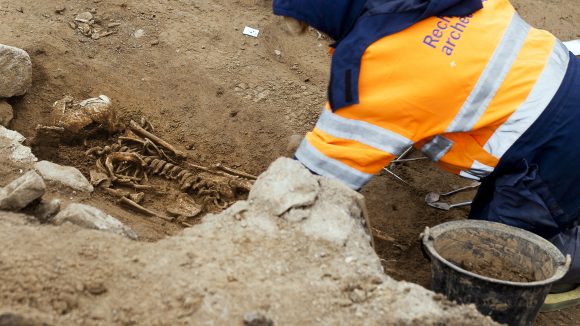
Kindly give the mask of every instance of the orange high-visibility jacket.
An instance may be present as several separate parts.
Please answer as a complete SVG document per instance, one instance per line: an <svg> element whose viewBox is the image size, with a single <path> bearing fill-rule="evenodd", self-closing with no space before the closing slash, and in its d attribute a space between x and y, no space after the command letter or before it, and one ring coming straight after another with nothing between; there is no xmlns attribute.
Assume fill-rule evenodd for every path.
<svg viewBox="0 0 580 326"><path fill-rule="evenodd" d="M484 8L469 16L460 18L431 17L395 34L380 39L368 47L362 58L359 81L359 103L333 111L328 103L314 130L307 134L295 156L313 172L340 180L355 189L362 187L370 178L411 145L421 150L432 160L445 169L468 178L479 179L491 173L501 158L514 143L537 119L557 92L563 80L570 58L567 48L550 33L530 27L516 12L508 0L484 0Z"/></svg>

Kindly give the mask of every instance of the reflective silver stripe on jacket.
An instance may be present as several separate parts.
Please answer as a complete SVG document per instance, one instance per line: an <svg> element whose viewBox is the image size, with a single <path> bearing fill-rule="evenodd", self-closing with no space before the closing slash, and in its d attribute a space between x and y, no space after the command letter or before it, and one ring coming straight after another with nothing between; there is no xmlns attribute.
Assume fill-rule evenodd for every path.
<svg viewBox="0 0 580 326"><path fill-rule="evenodd" d="M316 127L326 133L335 137L359 142L393 155L399 155L407 148L413 144L411 140L403 136L396 133L369 123L345 118L324 109L317 123Z"/></svg>
<svg viewBox="0 0 580 326"><path fill-rule="evenodd" d="M475 180L479 180L482 178L487 176L493 172L494 168L481 163L476 160L475 160L471 167L469 171L461 171L459 175L466 178Z"/></svg>
<svg viewBox="0 0 580 326"><path fill-rule="evenodd" d="M430 141L423 146L421 150L424 154L434 162L438 162L446 153L450 151L453 145L452 141L440 135L437 135Z"/></svg>
<svg viewBox="0 0 580 326"><path fill-rule="evenodd" d="M470 131L484 113L490 103L503 83L527 38L531 27L517 14L514 15L500 43L491 58L474 88L459 112L446 130L446 132L457 132Z"/></svg>
<svg viewBox="0 0 580 326"><path fill-rule="evenodd" d="M567 70L570 58L567 48L557 39L556 44L552 52L548 62L525 102L514 111L507 121L497 128L493 134L484 146L485 150L497 158L501 158L507 151L537 119L548 105L558 90L562 83Z"/></svg>
<svg viewBox="0 0 580 326"><path fill-rule="evenodd" d="M364 173L346 165L341 162L328 157L321 153L308 142L305 138L296 152L296 158L303 164L312 171L322 176L333 178L341 181L353 189L359 189L369 181L373 175Z"/></svg>

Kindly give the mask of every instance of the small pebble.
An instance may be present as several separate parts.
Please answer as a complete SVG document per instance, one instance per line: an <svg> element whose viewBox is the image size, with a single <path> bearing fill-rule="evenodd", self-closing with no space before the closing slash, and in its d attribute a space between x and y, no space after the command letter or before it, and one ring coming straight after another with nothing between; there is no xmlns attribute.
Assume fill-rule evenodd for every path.
<svg viewBox="0 0 580 326"><path fill-rule="evenodd" d="M271 319L259 312L249 312L244 315L243 321L245 326L272 326L275 324L274 323Z"/></svg>
<svg viewBox="0 0 580 326"><path fill-rule="evenodd" d="M103 294L107 292L107 288L101 283L99 282L95 282L97 283L90 283L85 285L85 289L90 293L94 295L99 295Z"/></svg>
<svg viewBox="0 0 580 326"><path fill-rule="evenodd" d="M145 31L143 29L139 29L135 31L132 35L133 37L138 39L139 38L143 37L145 35Z"/></svg>
<svg viewBox="0 0 580 326"><path fill-rule="evenodd" d="M75 21L83 23L88 23L93 19L93 15L89 12L83 12L76 16Z"/></svg>

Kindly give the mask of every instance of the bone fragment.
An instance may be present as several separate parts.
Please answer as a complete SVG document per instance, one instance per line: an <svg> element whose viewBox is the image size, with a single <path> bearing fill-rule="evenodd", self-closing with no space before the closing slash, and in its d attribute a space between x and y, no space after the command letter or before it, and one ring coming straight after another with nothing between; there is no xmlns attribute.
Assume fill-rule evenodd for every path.
<svg viewBox="0 0 580 326"><path fill-rule="evenodd" d="M136 212L147 216L156 217L169 221L173 221L173 218L167 217L157 213L142 206L138 204L132 200L126 197L122 197L119 199L119 203L126 206L127 207Z"/></svg>
<svg viewBox="0 0 580 326"><path fill-rule="evenodd" d="M178 157L185 158L186 154L176 149L170 144L166 141L146 130L140 126L135 121L131 120L130 123L130 128L133 132L142 137L148 138L154 142L158 145L166 149L171 152Z"/></svg>
<svg viewBox="0 0 580 326"><path fill-rule="evenodd" d="M258 178L255 176L242 171L237 170L224 166L220 163L218 163L214 165L216 168L226 172L235 176L237 176L253 180L255 180Z"/></svg>
<svg viewBox="0 0 580 326"><path fill-rule="evenodd" d="M218 171L213 170L209 168L199 165L191 163L187 163L189 167L196 169L213 174L229 178L233 177L231 176L233 175L228 174Z"/></svg>

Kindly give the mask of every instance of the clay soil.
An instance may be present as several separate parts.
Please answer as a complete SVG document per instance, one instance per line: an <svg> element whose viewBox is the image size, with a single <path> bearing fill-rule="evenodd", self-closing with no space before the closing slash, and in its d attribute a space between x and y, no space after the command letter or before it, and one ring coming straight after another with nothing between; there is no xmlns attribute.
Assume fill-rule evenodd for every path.
<svg viewBox="0 0 580 326"><path fill-rule="evenodd" d="M476 274L500 280L512 282L531 282L536 281L536 279L531 271L524 271L516 266L506 266L505 262L497 261L491 261L493 262L483 261L479 262L472 258L471 261L467 261L459 262L460 261L448 260L451 262L465 270L472 272Z"/></svg>
<svg viewBox="0 0 580 326"><path fill-rule="evenodd" d="M206 165L220 163L258 175L276 158L284 154L291 135L302 135L313 127L325 99L329 60L326 49L330 41L312 29L303 37L290 36L279 28L279 19L271 15L268 1L244 0L72 0L0 0L0 42L27 50L32 57L34 68L33 87L26 96L10 100L16 115L11 127L29 137L33 137L36 124L46 124L52 104L67 95L82 99L103 94L111 98L124 121L146 117L157 129L157 133L182 150L187 150L191 163ZM466 217L468 209L458 209L445 212L426 207L422 198L430 191L442 192L468 183L438 170L422 161L394 167L394 171L410 183L410 187L385 174L378 176L364 190L376 235L377 250L389 275L430 287L430 265L420 251L419 234L425 227ZM514 1L523 16L534 25L548 29L564 40L580 37L580 7L567 0ZM183 226L152 218L147 219L118 208L109 196L98 191L89 197L67 192L66 197L96 206L117 217L134 229L144 241L155 241L177 233ZM101 26L120 22L115 34L95 40L81 35L69 26L77 14L91 10ZM93 162L84 156L87 145L63 146L47 157L59 163L76 166L87 174ZM540 315L537 325L571 325L580 320L580 309ZM245 25L261 30L258 39L242 35ZM163 204L150 197L146 203L162 209ZM89 145L106 143L107 139L90 139ZM456 199L468 199L474 193L466 193Z"/></svg>

